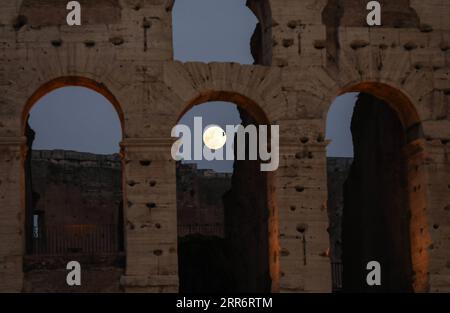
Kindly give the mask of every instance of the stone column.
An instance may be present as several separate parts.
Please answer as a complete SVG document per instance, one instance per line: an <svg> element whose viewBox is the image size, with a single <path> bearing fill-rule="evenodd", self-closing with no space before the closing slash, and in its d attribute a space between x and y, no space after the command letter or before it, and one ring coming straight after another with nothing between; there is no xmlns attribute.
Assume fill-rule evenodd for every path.
<svg viewBox="0 0 450 313"><path fill-rule="evenodd" d="M285 141L280 143L280 167L276 174L277 198L277 204L279 213L280 259L280 292L331 292L331 267L328 255L329 243L329 237L327 232L328 222L327 210L326 143L303 143L293 141Z"/></svg>
<svg viewBox="0 0 450 313"><path fill-rule="evenodd" d="M450 177L449 144L442 140L433 140L427 144L428 157L427 162L427 176L428 180L427 207L428 215L429 227L432 243L428 245L429 263L429 272L430 292L450 292L450 225Z"/></svg>
<svg viewBox="0 0 450 313"><path fill-rule="evenodd" d="M427 197L426 158L426 153L425 142L420 138L409 143L403 150L404 155L407 163L407 187L408 201L410 213L410 238L412 270L413 274L411 279L413 292L426 292L429 290L429 256L428 249L431 243L430 232L428 218L429 211L427 207Z"/></svg>
<svg viewBox="0 0 450 313"><path fill-rule="evenodd" d="M25 249L25 232L24 228L25 210L25 181L23 165L24 156L26 151L26 137L0 137L0 292L21 292L23 287L23 257Z"/></svg>
<svg viewBox="0 0 450 313"><path fill-rule="evenodd" d="M178 292L177 235L176 180L176 168L170 152L173 140L169 138L138 138L124 140L121 145L124 153L123 168L124 211L126 262L126 272L120 281L126 292Z"/></svg>

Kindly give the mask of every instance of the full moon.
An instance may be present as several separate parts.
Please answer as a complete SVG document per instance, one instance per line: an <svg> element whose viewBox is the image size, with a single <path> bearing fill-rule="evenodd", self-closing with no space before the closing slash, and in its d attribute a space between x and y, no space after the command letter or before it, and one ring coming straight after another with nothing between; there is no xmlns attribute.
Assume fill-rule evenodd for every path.
<svg viewBox="0 0 450 313"><path fill-rule="evenodd" d="M225 145L227 138L225 131L220 127L216 125L212 125L208 127L204 130L203 136L203 140L205 144L209 149L214 150L219 150Z"/></svg>

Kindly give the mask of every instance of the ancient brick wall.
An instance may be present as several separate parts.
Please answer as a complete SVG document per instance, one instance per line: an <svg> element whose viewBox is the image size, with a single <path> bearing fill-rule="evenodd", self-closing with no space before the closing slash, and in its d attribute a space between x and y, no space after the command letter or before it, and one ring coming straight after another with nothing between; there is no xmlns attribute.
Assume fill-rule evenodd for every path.
<svg viewBox="0 0 450 313"><path fill-rule="evenodd" d="M271 190L274 196L269 206L270 258L274 260L271 277L277 287L272 291L295 292L331 291L331 269L326 252L329 248L327 198L326 143L324 139L327 110L337 94L351 91L368 93L388 103L398 116L406 136L413 138L408 144L408 191L415 204L411 210L410 233L413 267L427 268L424 280L415 291L449 291L449 236L448 217L450 164L448 158L448 144L450 137L449 116L450 2L409 0L402 8L388 6L387 26L370 28L355 20L361 15L352 13L356 2L343 0L342 19L334 17L331 24L323 13L334 1L267 0L249 3L260 18L263 44L254 44L254 54L261 65L243 65L228 63L181 63L173 60L171 8L174 0L118 0L120 13L104 2L98 2L107 14L100 19L91 18L101 8L86 6L84 13L88 20L82 27L35 24L49 8L40 8L31 1L1 0L0 20L0 264L0 291L21 291L24 285L22 263L24 252L25 199L24 160L26 155L25 124L30 108L40 97L58 87L72 85L89 87L105 95L117 109L123 129L124 182L135 181L124 186L127 267L120 281L126 291L168 292L178 290L176 183L175 163L170 156L170 129L189 107L206 101L219 100L234 102L260 122L278 124L281 130L280 167L274 174ZM422 126L423 136L414 136L418 125ZM398 16L402 18L401 22L390 21ZM305 250L302 244L305 238L308 242Z"/></svg>
<svg viewBox="0 0 450 313"><path fill-rule="evenodd" d="M119 155L100 155L59 150L33 150L31 160L31 178L34 197L34 210L44 212L46 225L72 225L93 224L118 225L122 198L121 161Z"/></svg>
<svg viewBox="0 0 450 313"><path fill-rule="evenodd" d="M118 226L122 195L121 190L121 161L119 155L100 155L59 150L34 150L30 155L31 175L27 176L32 187L34 200L29 201L33 204L33 210L43 213L41 224L44 227L59 225L102 225L106 223ZM199 256L203 258L203 264L228 264L227 278L216 277L217 291L232 290L245 287L232 277L248 276L245 272L251 269L244 267L241 275L233 274L230 261L238 245L225 241L213 242L212 236L225 239L225 218L224 197L228 206L228 218L246 221L255 219L256 213L250 210L246 219L232 212L245 210L252 206L244 203L256 201L249 198L252 194L260 196L257 190L243 192L240 199L237 194L229 193L232 186L231 174L217 173L210 170L199 170L195 164L178 164L177 165L177 187L178 237L197 236L180 240L179 249L182 258L190 258L192 264L186 263L186 272L191 272L201 262ZM333 262L342 263L342 225L344 184L348 176L353 159L349 158L327 158L328 182L328 208L330 224L330 257ZM25 263L27 282L26 290L30 292L59 291L72 291L61 283L61 277L65 277L65 264L61 259L72 259L61 256L42 256L32 252L26 259ZM100 251L96 261L83 259L83 264L89 267L88 278L86 282L87 289L78 289L74 292L105 291L120 291L118 279L107 280L108 272L120 273L120 266L110 261L111 257L102 260ZM234 222L238 230L234 230L233 221L229 221L229 236L233 237L233 232L237 231L238 235L234 234L235 240L242 240L241 232L246 228L246 224ZM206 251L200 250L202 243L211 240L211 245L208 249L212 255L208 259ZM235 180L234 188L251 185L241 177L239 183ZM237 253L236 263L242 263L243 250ZM229 278L232 289L220 285ZM212 272L208 274L208 288L211 288L211 278ZM228 255L218 263L218 257L224 253ZM96 280L100 284L92 284ZM248 238L254 237L249 233Z"/></svg>
<svg viewBox="0 0 450 313"><path fill-rule="evenodd" d="M344 208L344 185L349 175L351 166L353 162L353 158L327 158L327 178L328 196L327 205L329 218L330 222L329 226L330 240L330 258L332 262L338 263L342 263L342 219Z"/></svg>
<svg viewBox="0 0 450 313"><path fill-rule="evenodd" d="M123 234L119 232L119 224L123 223L121 205L122 198L121 185L121 161L119 155L101 155L59 150L33 150L30 156L30 173L27 177L27 183L31 184L33 211L41 216L39 233L40 239L32 239L31 249L24 262L26 282L25 292L117 292L121 290L119 282L122 274L124 262L121 255L118 241ZM179 163L177 169L178 237L194 236L224 238L224 210L222 197L231 188L231 174L218 173L208 170L200 170L194 165ZM114 250L102 251L97 241L95 251L81 249L74 255L69 255L74 251L67 251L68 245L64 240L71 242L73 234L65 233L66 228L85 225L93 227L114 226L116 231L102 232L101 242L113 242ZM86 271L83 276L84 282L81 287L72 289L65 284L66 264L73 259L79 260ZM185 239L181 239L179 251L182 257L189 257L192 253L186 245ZM194 249L197 255L195 260L199 260L198 256L203 256L205 262L217 262L217 255L212 259L206 259L205 253ZM191 265L187 263L185 272L190 272L197 264ZM220 285L224 280L217 278L219 290L225 290ZM57 247L48 241L58 241ZM201 248L201 240L194 243ZM49 238L55 234L59 238ZM209 247L209 251L214 251L213 247ZM82 241L78 237L77 244ZM51 244L52 251L47 248ZM221 247L215 247L219 252Z"/></svg>
<svg viewBox="0 0 450 313"><path fill-rule="evenodd" d="M199 170L195 164L183 164L179 163L177 166L177 198L178 220L178 236L183 237L188 235L197 234L207 236L211 236L224 237L224 214L223 197L227 191L231 188L231 175L224 173L218 173L208 170Z"/></svg>
<svg viewBox="0 0 450 313"><path fill-rule="evenodd" d="M42 226L48 227L63 225L113 225L118 226L121 221L122 208L121 161L119 155L102 155L60 150L33 150L31 154L31 173L29 177L33 193L33 210L42 214ZM178 235L182 237L191 234L224 237L224 211L222 198L231 187L231 174L219 173L209 170L200 170L193 164L179 164L177 166L177 197L178 219Z"/></svg>
<svg viewBox="0 0 450 313"><path fill-rule="evenodd" d="M72 293L113 292L123 292L120 282L120 279L124 272L125 262L124 255L74 255L59 256L31 255L24 258L24 276L25 274L24 292L31 293L41 293L48 292L53 293L57 292ZM82 282L81 286L68 286L66 282L67 274L67 263L74 260L75 259L81 264L83 272L81 278Z"/></svg>
<svg viewBox="0 0 450 313"><path fill-rule="evenodd" d="M122 180L121 161L119 155L98 155L71 151L55 150L49 151L37 150L31 152L27 165L30 169L25 177L29 190L27 218L29 223L26 229L27 235L27 255L61 255L77 253L86 255L95 252L99 254L117 254L124 249L123 223Z"/></svg>

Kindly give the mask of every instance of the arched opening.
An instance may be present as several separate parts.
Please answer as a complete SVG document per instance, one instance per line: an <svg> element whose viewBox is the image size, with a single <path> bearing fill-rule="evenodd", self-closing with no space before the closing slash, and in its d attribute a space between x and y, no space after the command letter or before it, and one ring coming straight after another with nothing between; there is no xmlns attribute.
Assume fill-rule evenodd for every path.
<svg viewBox="0 0 450 313"><path fill-rule="evenodd" d="M328 150L328 205L330 224L331 259L334 292L419 292L428 290L428 258L427 253L429 238L426 216L426 203L423 137L420 120L416 111L407 97L396 89L380 83L365 83L345 88L330 108L327 124L327 139L331 141ZM382 285L369 286L366 279L369 272L367 266L370 261L377 261L381 267Z"/></svg>
<svg viewBox="0 0 450 313"><path fill-rule="evenodd" d="M271 19L270 5L267 0L260 1L248 0L231 1L211 0L196 0L194 1L175 1L173 8L173 39L174 59L182 61L221 62L234 62L244 64L257 64L270 65L272 56Z"/></svg>
<svg viewBox="0 0 450 313"><path fill-rule="evenodd" d="M69 287L66 283L66 264L71 261L79 261L83 270L83 284L74 288L80 292L94 292L119 291L119 279L125 263L124 248L122 177L122 160L119 144L122 139L122 113L118 110L118 103L105 87L88 79L71 77L54 80L41 87L29 100L23 113L23 129L27 139L28 150L24 161L25 179L25 213L26 253L24 259L25 287L28 292L69 291Z"/></svg>
<svg viewBox="0 0 450 313"><path fill-rule="evenodd" d="M177 197L179 246L178 250L179 264L180 292L276 292L278 288L277 219L271 173L261 171L261 159L249 160L237 160L236 154L237 135L227 137L227 144L230 139L235 150L231 150L235 160L211 161L182 162L177 167ZM270 125L263 111L251 100L238 94L225 92L206 92L188 104L185 111L181 114L178 124L188 125L192 130L194 117L201 117L203 124L202 132L212 123L226 130L226 126ZM192 137L192 145L200 137L202 149L205 145L198 133ZM260 131L255 127L257 137ZM246 143L251 136L247 134Z"/></svg>

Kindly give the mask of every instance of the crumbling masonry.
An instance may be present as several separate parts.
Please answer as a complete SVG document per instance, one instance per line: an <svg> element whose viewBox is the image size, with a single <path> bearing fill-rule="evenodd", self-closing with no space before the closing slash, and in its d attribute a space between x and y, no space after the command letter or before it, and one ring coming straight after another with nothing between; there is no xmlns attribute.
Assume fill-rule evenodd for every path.
<svg viewBox="0 0 450 313"><path fill-rule="evenodd" d="M61 86L85 86L101 93L115 106L122 123L123 137L122 146L126 267L119 281L124 291L171 292L178 291L177 223L175 163L170 156L170 131L184 112L196 104L216 100L233 102L259 123L279 124L281 129L280 168L267 177L257 177L267 197L261 217L265 219L267 267L270 275L270 290L274 292L331 292L331 269L328 249L327 180L325 128L328 109L336 96L346 92L362 92L386 102L390 113L377 112L379 117L389 114L389 130L397 132L386 147L378 145L374 154L366 142L370 132L358 133L364 123L354 118L354 138L361 140L360 162L369 162L354 166L352 173L368 168L367 164L392 164L384 157L393 155L402 168L397 171L388 166L400 183L394 207L402 207L403 211L395 211L392 222L379 221L384 233L372 227L373 233L358 234L356 223L365 223L374 211L371 205L356 212L358 198L351 198L350 220L344 221L342 233L351 230L354 238L367 239L366 244L390 252L386 262L408 263L407 269L397 276L409 285L399 289L420 292L450 292L450 161L448 156L450 135L450 1L430 0L383 1L383 26L368 28L366 22L365 0L249 0L248 5L260 21L250 44L257 65L242 65L230 63L182 63L173 61L171 12L174 0L116 0L80 1L83 9L83 26L71 28L65 24L65 0L1 0L0 21L0 291L21 292L26 284L23 268L25 249L25 202L26 119L31 108L40 97ZM358 185L364 194L370 194L370 177L355 175L346 186ZM356 252L352 264L360 264L369 253L359 242L349 242ZM376 118L371 126L379 138L383 138L383 118ZM401 221L402 237L392 237L396 232L395 221ZM384 245L374 239L381 233L383 242L394 240L392 244ZM350 289L358 287L353 282L356 276L349 277ZM383 196L384 187L372 190ZM381 175L377 181L381 185L387 178ZM392 152L398 145L402 151ZM367 111L358 113L362 119Z"/></svg>

